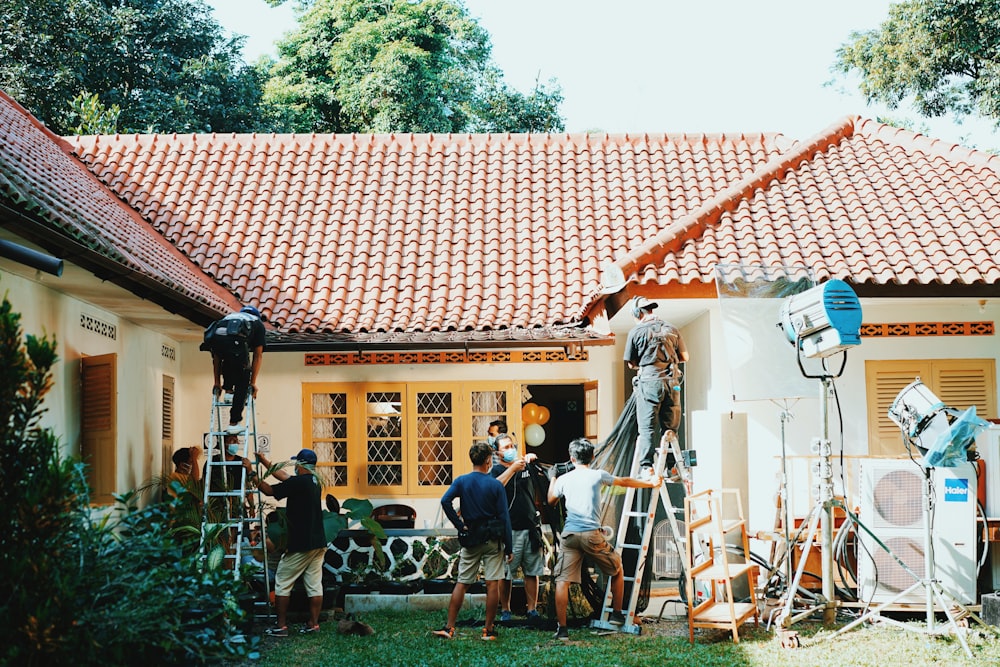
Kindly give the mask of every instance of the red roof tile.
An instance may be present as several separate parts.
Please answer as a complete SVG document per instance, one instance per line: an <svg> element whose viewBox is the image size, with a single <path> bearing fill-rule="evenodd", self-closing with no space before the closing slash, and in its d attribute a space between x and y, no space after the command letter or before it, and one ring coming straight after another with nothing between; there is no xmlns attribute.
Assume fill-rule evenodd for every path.
<svg viewBox="0 0 1000 667"><path fill-rule="evenodd" d="M99 267L101 277L115 281L143 297L185 314L196 321L205 321L236 306L237 302L104 186L72 155L66 142L50 132L8 96L0 91L0 199L18 215L11 223L17 233L41 245L60 257L68 257L75 262Z"/></svg>
<svg viewBox="0 0 1000 667"><path fill-rule="evenodd" d="M818 278L840 277L856 283L913 285L989 285L1000 281L1000 233L996 222L1000 207L1000 158L860 118L848 118L784 154L720 193L718 197L674 222L616 262L626 275L636 277L640 283L711 283L715 264L804 265L813 268Z"/></svg>
<svg viewBox="0 0 1000 667"><path fill-rule="evenodd" d="M72 139L78 154L104 182L151 221L204 269L267 313L270 321L286 334L457 331L540 328L576 323L600 282L600 265L660 229L663 220L680 217L792 145L778 135L374 135L186 135L88 137ZM673 179L676 174L693 174L692 179Z"/></svg>
<svg viewBox="0 0 1000 667"><path fill-rule="evenodd" d="M1000 158L857 118L846 118L803 144L774 135L314 135L226 135L91 137L73 139L78 154L96 174L208 272L263 309L288 340L315 340L315 333L379 342L400 337L381 334L541 329L578 323L599 301L601 262L615 258L625 274L643 284L703 285L712 283L716 264L806 265L820 278L834 276L869 284L992 284L1000 278L1000 242L994 222L1000 209Z"/></svg>

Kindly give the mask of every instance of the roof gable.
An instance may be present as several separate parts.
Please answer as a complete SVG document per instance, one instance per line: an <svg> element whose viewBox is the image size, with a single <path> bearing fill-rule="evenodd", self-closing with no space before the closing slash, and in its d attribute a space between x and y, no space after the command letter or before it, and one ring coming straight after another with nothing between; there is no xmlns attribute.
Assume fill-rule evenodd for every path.
<svg viewBox="0 0 1000 667"><path fill-rule="evenodd" d="M820 279L838 277L862 285L992 285L1000 279L1000 238L996 222L1000 213L1000 158L860 118L847 118L775 159L695 211L664 228L647 243L635 245L615 262L626 276L635 278L640 284L712 283L717 264L809 266Z"/></svg>
<svg viewBox="0 0 1000 667"><path fill-rule="evenodd" d="M20 235L99 274L101 278L119 282L126 288L171 310L184 312L189 318L199 321L224 312L236 303L232 296L217 285L94 177L71 153L67 142L51 133L12 99L0 92L0 198L6 209L0 215Z"/></svg>

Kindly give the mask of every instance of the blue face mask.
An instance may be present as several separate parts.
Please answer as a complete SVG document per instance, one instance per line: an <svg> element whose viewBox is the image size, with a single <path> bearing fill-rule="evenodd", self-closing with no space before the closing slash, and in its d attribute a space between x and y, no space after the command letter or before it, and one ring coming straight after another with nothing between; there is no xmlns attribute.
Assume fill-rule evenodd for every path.
<svg viewBox="0 0 1000 667"><path fill-rule="evenodd" d="M502 454L502 458L504 462L511 463L517 459L518 453L515 448L505 449Z"/></svg>
<svg viewBox="0 0 1000 667"><path fill-rule="evenodd" d="M227 449L229 455L234 456L238 455L239 451L239 444L228 444Z"/></svg>
<svg viewBox="0 0 1000 667"><path fill-rule="evenodd" d="M495 443L497 438L491 435L487 437L487 442L491 447L495 447Z"/></svg>

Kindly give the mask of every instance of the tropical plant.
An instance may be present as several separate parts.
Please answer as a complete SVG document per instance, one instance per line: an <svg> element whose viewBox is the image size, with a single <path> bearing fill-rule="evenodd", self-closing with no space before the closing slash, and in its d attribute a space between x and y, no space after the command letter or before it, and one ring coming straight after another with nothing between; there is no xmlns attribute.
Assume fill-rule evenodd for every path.
<svg viewBox="0 0 1000 667"><path fill-rule="evenodd" d="M43 398L52 386L52 367L57 362L55 342L29 335L22 339L19 316L5 297L0 307L0 505L5 509L0 515L0 619L0 664L183 664L244 655L252 644L232 642L233 624L242 617L235 600L240 586L225 572L200 569L198 557L174 528L168 505L154 504L138 510L135 493L116 496L117 506L100 510L90 508L84 463L60 455L57 437L41 424Z"/></svg>

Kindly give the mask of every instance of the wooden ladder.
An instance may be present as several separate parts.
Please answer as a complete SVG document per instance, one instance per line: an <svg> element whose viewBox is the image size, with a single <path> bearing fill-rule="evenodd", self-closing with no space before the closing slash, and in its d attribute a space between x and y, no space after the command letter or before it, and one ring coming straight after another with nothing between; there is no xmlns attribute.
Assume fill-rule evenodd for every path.
<svg viewBox="0 0 1000 667"><path fill-rule="evenodd" d="M739 626L753 616L755 625L759 627L759 611L756 601L757 565L749 561L748 535L739 491L735 489L706 490L685 498L687 573L686 584L690 643L694 642L694 628L713 628L731 631L734 642L739 643ZM733 593L733 580L745 577L750 597L750 602L737 601ZM743 557L730 554L727 547L737 540L742 548Z"/></svg>

